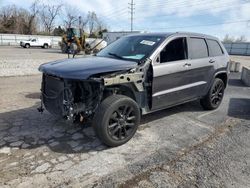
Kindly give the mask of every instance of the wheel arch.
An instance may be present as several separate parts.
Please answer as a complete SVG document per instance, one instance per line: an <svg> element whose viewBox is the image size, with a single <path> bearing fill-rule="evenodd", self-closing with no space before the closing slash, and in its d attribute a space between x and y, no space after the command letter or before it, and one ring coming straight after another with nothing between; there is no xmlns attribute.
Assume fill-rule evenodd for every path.
<svg viewBox="0 0 250 188"><path fill-rule="evenodd" d="M117 84L115 85L110 86L106 87L105 86L104 95L103 99L104 99L114 94L117 94L126 96L132 99L137 102L136 97L135 90L132 85L133 84Z"/></svg>
<svg viewBox="0 0 250 188"><path fill-rule="evenodd" d="M218 72L216 73L214 78L218 78L222 80L224 82L225 88L226 88L228 81L228 76L227 72Z"/></svg>

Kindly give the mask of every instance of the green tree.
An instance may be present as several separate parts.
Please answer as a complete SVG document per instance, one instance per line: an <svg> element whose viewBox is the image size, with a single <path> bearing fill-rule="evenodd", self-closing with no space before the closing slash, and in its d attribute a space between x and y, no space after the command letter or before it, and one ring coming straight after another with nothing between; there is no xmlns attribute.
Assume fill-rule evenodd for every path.
<svg viewBox="0 0 250 188"><path fill-rule="evenodd" d="M61 36L65 34L66 33L64 29L62 28L60 27L62 26L59 26L55 28L53 32L53 35L56 36Z"/></svg>

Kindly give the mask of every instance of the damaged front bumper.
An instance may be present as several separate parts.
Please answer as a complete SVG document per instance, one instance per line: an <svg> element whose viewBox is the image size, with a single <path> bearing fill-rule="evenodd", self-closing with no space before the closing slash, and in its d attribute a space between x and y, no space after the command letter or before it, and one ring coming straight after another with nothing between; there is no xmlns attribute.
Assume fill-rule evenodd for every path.
<svg viewBox="0 0 250 188"><path fill-rule="evenodd" d="M74 120L78 117L84 117L92 115L95 110L99 104L101 100L102 96L103 84L98 80L76 80L64 79L53 76L47 74L43 74L43 77L41 91L41 107L37 109L41 112L43 111L43 104L48 112L54 115L63 117L69 120Z"/></svg>

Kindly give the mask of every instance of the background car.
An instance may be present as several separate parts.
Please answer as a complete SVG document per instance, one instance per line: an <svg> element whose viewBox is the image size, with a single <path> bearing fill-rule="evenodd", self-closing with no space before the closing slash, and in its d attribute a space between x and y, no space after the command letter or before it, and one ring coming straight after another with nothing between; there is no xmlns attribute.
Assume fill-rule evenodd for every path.
<svg viewBox="0 0 250 188"><path fill-rule="evenodd" d="M48 48L51 47L51 40L49 39L33 38L32 39L26 40L20 42L20 46L25 48L36 47Z"/></svg>

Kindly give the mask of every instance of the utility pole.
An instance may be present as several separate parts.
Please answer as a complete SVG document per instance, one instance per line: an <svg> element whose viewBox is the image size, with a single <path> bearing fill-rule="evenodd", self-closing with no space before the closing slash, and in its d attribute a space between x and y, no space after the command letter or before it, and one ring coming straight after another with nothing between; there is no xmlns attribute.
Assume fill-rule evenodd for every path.
<svg viewBox="0 0 250 188"><path fill-rule="evenodd" d="M134 5L134 0L131 0L131 3L127 3L129 4L129 7L128 7L130 11L128 12L130 12L131 24L131 33L133 31L133 27L134 17L135 11L134 13L135 7L134 9L135 3Z"/></svg>

